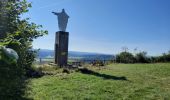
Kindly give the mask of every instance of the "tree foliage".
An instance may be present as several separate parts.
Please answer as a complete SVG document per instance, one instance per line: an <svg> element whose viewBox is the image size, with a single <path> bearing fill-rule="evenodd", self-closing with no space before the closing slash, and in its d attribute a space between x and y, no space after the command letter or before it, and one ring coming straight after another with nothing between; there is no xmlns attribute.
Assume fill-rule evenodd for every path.
<svg viewBox="0 0 170 100"><path fill-rule="evenodd" d="M7 59L4 57L8 57L1 49L0 52L0 76L1 80L0 85L0 99L6 100L7 99L14 99L13 96L18 100L22 99L18 96L22 94L17 92L21 92L21 88L23 83L23 78L27 71L29 71L34 60L36 55L36 51L33 50L32 45L33 40L48 33L49 32L41 30L42 26L40 25L36 25L35 23L31 23L29 22L29 18L24 18L26 19L21 18L22 14L26 13L32 5L25 0L6 0L6 2L0 0L0 4L3 5L3 12L4 13L0 12L0 21L4 23L5 24L1 24L0 34L4 34L3 38L0 38L0 47L5 46L6 48L10 48L16 51L19 57L17 63L7 63L2 59ZM9 60L5 60L9 62L11 61Z"/></svg>
<svg viewBox="0 0 170 100"><path fill-rule="evenodd" d="M121 52L120 54L116 55L116 61L120 63L134 63L135 58L134 57L132 53L128 52Z"/></svg>
<svg viewBox="0 0 170 100"><path fill-rule="evenodd" d="M7 45L5 46L14 49L18 54L19 55L18 66L27 68L31 66L32 62L34 61L35 55L36 52L32 49L32 44L33 40L37 38L46 34L47 34L47 31L43 31L39 29L43 26L39 25L34 24L36 23L31 23L29 22L29 18L23 19L22 20L20 16L25 13L28 12L28 8L32 5L25 0L9 0L6 5L5 9L7 22L8 23L7 26L8 27L5 31L5 34L8 34L6 38L1 39L1 45Z"/></svg>
<svg viewBox="0 0 170 100"><path fill-rule="evenodd" d="M148 57L147 56L147 52L143 51L144 52L140 52L135 55L136 62L139 63L149 63L150 62Z"/></svg>
<svg viewBox="0 0 170 100"><path fill-rule="evenodd" d="M121 53L116 55L116 62L119 63L151 63L166 62L170 62L170 50L168 53L164 53L160 56L147 56L147 52L144 51L140 52L139 52L134 55L132 53L125 51L127 52L123 51L125 52L121 52Z"/></svg>

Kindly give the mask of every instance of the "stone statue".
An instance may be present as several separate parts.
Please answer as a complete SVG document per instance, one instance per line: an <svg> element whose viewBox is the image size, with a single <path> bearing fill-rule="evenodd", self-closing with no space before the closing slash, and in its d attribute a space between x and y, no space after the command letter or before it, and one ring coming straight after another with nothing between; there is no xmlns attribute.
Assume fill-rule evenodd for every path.
<svg viewBox="0 0 170 100"><path fill-rule="evenodd" d="M61 31L65 32L66 30L67 25L69 16L67 15L64 9L63 8L61 13L53 12L52 13L58 16L58 23L59 31Z"/></svg>

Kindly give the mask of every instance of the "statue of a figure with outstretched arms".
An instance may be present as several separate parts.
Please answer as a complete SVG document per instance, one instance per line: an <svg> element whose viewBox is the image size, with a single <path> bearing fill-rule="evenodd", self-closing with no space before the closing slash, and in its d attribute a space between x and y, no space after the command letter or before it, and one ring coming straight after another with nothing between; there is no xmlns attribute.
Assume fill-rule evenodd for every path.
<svg viewBox="0 0 170 100"><path fill-rule="evenodd" d="M63 8L61 13L53 12L52 13L56 15L57 15L58 19L58 23L59 31L61 31L65 32L66 30L67 25L69 16L67 14Z"/></svg>

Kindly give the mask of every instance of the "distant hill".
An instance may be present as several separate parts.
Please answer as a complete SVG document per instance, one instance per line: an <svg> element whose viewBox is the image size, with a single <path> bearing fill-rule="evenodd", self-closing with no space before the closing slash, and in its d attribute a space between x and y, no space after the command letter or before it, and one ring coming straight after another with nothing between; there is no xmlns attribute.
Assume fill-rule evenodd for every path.
<svg viewBox="0 0 170 100"><path fill-rule="evenodd" d="M107 60L114 59L114 56L112 55L107 54L95 53L83 52L73 51L69 51L68 57L74 59L79 59L77 58L82 59L88 59L86 60L91 59L103 59ZM38 53L38 56L36 57L41 58L54 58L54 50L42 49L40 49Z"/></svg>

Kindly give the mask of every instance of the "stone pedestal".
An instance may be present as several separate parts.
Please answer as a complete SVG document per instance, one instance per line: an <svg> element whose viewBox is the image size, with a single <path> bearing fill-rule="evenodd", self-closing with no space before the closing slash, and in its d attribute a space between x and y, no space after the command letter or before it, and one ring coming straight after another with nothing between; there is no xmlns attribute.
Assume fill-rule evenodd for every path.
<svg viewBox="0 0 170 100"><path fill-rule="evenodd" d="M68 48L69 34L68 32L58 31L57 33L56 31L55 44L55 62L58 66L62 67L67 65L68 55Z"/></svg>

